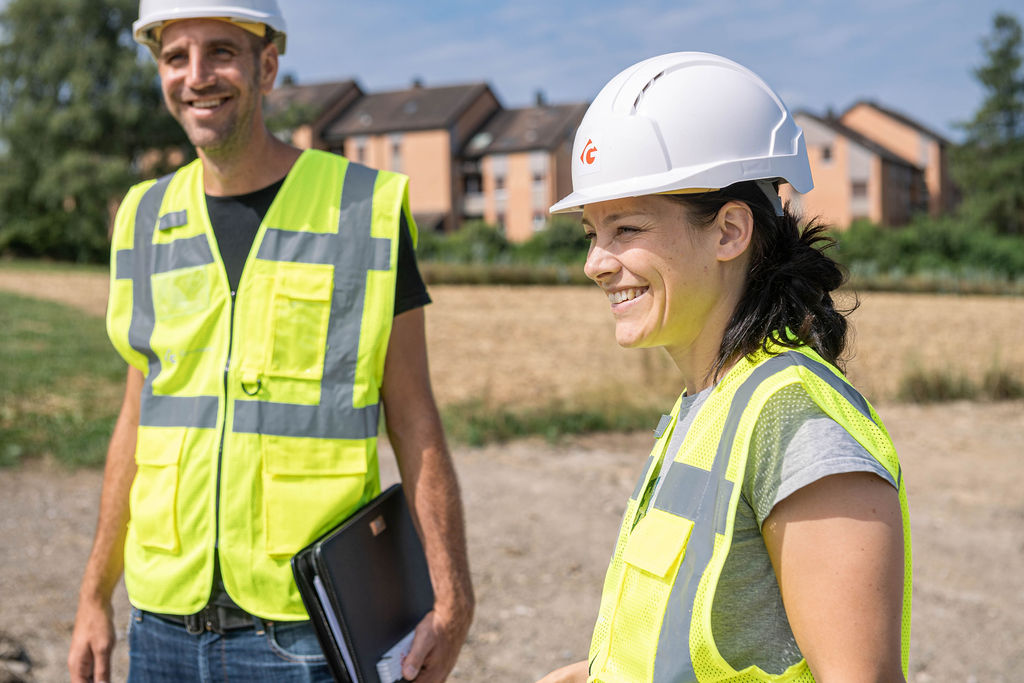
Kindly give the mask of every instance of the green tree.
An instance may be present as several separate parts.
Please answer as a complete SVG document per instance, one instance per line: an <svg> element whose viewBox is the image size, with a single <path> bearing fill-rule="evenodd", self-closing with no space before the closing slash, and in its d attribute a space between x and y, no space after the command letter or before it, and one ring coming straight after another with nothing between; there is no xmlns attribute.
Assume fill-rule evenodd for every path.
<svg viewBox="0 0 1024 683"><path fill-rule="evenodd" d="M973 72L987 93L982 105L971 121L959 124L966 134L964 143L952 151L952 172L964 193L963 214L970 222L1007 234L1024 235L1024 71L1022 67L1022 28L1015 16L1002 13L995 15L992 33L981 41L986 61Z"/></svg>
<svg viewBox="0 0 1024 683"><path fill-rule="evenodd" d="M47 257L79 261L104 260L112 209L131 183L164 170L157 155L143 162L144 152L185 145L184 135L163 107L155 67L148 55L142 55L131 38L131 23L137 11L137 0L10 0L0 14L0 253Z"/></svg>

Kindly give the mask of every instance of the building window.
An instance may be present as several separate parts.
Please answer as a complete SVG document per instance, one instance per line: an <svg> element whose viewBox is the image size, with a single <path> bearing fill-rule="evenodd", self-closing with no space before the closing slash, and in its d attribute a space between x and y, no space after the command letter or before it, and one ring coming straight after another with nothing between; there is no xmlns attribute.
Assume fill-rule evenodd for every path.
<svg viewBox="0 0 1024 683"><path fill-rule="evenodd" d="M868 187L866 181L853 181L851 188L853 198L866 198L868 195Z"/></svg>
<svg viewBox="0 0 1024 683"><path fill-rule="evenodd" d="M832 158L832 148L829 144L822 147L821 153L821 157L823 162L831 162Z"/></svg>
<svg viewBox="0 0 1024 683"><path fill-rule="evenodd" d="M366 154L367 138L364 136L359 136L354 138L355 152L355 157L357 162L364 163L366 162Z"/></svg>
<svg viewBox="0 0 1024 683"><path fill-rule="evenodd" d="M402 137L400 134L390 135L391 159L390 170L397 172L402 172Z"/></svg>
<svg viewBox="0 0 1024 683"><path fill-rule="evenodd" d="M505 177L502 175L494 177L494 182L495 190L503 190L505 187Z"/></svg>
<svg viewBox="0 0 1024 683"><path fill-rule="evenodd" d="M550 160L547 152L532 152L529 159L531 174L534 185L543 184L548 176Z"/></svg>
<svg viewBox="0 0 1024 683"><path fill-rule="evenodd" d="M547 214L538 210L533 213L533 229L536 233L542 230L546 227L547 221Z"/></svg>

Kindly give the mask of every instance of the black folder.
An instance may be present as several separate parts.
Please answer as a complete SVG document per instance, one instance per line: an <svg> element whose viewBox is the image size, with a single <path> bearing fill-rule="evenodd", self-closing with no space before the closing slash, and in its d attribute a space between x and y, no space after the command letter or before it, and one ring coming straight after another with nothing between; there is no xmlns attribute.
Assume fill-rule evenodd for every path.
<svg viewBox="0 0 1024 683"><path fill-rule="evenodd" d="M349 518L296 554L291 561L296 583L332 672L337 680L346 683L391 683L402 678L384 673L400 671L397 644L407 640L418 623L433 608L434 597L426 559L401 486L394 484ZM378 664L385 655L389 655L379 669Z"/></svg>

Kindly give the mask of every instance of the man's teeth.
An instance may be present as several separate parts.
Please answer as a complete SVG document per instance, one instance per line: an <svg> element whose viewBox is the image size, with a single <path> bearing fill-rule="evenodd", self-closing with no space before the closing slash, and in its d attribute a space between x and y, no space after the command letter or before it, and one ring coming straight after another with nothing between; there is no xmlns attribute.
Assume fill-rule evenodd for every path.
<svg viewBox="0 0 1024 683"><path fill-rule="evenodd" d="M609 293L608 297L611 304L616 304L636 298L648 290L645 286L642 288L631 288Z"/></svg>
<svg viewBox="0 0 1024 683"><path fill-rule="evenodd" d="M219 98L217 99L199 100L193 101L191 106L198 108L213 108L218 106L222 103L222 99Z"/></svg>

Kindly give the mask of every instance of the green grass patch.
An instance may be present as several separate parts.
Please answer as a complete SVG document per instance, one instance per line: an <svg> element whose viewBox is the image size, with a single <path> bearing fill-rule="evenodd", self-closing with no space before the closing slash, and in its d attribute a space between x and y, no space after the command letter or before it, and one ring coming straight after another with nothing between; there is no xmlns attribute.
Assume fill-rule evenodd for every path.
<svg viewBox="0 0 1024 683"><path fill-rule="evenodd" d="M467 401L442 408L441 412L446 434L453 442L476 446L503 442L527 436L540 436L552 443L565 436L599 432L625 432L655 428L661 413L657 408L637 406L594 407L565 405L554 403L544 408L527 409L488 405L479 401Z"/></svg>
<svg viewBox="0 0 1024 683"><path fill-rule="evenodd" d="M932 403L962 400L978 400L995 401L1014 400L1024 398L1024 383L1007 370L996 367L990 368L980 382L975 382L962 373L945 370L926 370L916 366L904 374L900 382L897 396L901 401L916 403Z"/></svg>
<svg viewBox="0 0 1024 683"><path fill-rule="evenodd" d="M94 465L102 462L120 403L126 367L107 339L102 319L62 305L0 292L0 466L15 465L22 459L49 454L68 465Z"/></svg>

